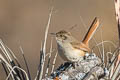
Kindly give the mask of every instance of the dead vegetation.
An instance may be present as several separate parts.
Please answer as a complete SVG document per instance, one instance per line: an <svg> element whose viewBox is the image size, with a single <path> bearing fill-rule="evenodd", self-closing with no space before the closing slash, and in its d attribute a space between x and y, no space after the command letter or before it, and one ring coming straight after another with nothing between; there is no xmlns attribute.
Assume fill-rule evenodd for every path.
<svg viewBox="0 0 120 80"><path fill-rule="evenodd" d="M52 46L52 39L51 42L50 52L46 54L46 44L48 33L50 23L52 15L53 9L53 7L50 12L48 22L47 24L45 33L44 40L41 44L40 57L40 63L38 67L37 73L35 77L35 80L71 80L119 80L120 78L120 62L119 45L117 48L115 44L110 41L102 41L101 43L97 43L97 45L94 45L96 46L91 49L94 50L95 47L98 47L100 50L99 46L102 46L102 49L100 53L100 57L96 56L94 52L94 51L91 52L91 54L86 54L84 60L80 61L75 64L75 67L73 67L71 63L68 62L64 63L61 65L55 70L54 71L54 67L56 60L57 56L57 52L54 53L56 53L54 57L53 63L54 64L50 65L51 58L51 54L52 54L54 50ZM6 80L31 80L31 76L29 71L29 67L27 64L27 62L24 55L24 52L21 46L20 47L21 52L23 56L27 70L28 71L26 71L22 69L22 65L19 62L19 61L15 55L10 49L8 46L6 46L4 42L0 39L0 51L1 49L2 53L0 53L0 62L2 65L7 77L6 76ZM105 53L104 48L104 43L109 43L116 47L115 48L114 52L113 52L107 51L109 52ZM48 61L47 62L47 68L45 68L45 61ZM49 66L52 66L52 70L50 70ZM52 73L50 74L52 75L48 75L48 72ZM105 63L105 58L108 61L106 62ZM43 73L45 69L45 76ZM48 59L46 60L46 57L48 57Z"/></svg>

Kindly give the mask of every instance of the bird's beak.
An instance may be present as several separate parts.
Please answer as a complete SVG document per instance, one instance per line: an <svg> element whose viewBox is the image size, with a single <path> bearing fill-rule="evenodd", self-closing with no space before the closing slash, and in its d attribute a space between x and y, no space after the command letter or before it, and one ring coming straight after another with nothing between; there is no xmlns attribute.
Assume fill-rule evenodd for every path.
<svg viewBox="0 0 120 80"><path fill-rule="evenodd" d="M56 33L50 33L51 35L56 36Z"/></svg>

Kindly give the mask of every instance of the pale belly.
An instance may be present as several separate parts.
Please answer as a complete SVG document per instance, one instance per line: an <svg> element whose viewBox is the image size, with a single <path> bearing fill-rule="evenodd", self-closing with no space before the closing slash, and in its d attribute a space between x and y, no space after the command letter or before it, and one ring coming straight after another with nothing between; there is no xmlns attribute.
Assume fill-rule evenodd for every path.
<svg viewBox="0 0 120 80"><path fill-rule="evenodd" d="M59 45L58 52L62 59L66 60L64 61L76 62L80 60L82 57L83 59L83 57L85 53L86 52L84 52L81 50L69 48L65 47L67 48L61 48Z"/></svg>

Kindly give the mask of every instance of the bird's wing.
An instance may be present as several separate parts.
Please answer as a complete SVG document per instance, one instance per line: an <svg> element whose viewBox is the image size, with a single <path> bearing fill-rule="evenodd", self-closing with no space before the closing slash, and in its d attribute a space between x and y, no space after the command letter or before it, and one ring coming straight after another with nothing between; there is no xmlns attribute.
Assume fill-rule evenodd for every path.
<svg viewBox="0 0 120 80"><path fill-rule="evenodd" d="M86 45L81 42L82 43L76 42L71 42L71 44L75 49L79 49L87 52L90 52L90 47L89 49L88 45Z"/></svg>

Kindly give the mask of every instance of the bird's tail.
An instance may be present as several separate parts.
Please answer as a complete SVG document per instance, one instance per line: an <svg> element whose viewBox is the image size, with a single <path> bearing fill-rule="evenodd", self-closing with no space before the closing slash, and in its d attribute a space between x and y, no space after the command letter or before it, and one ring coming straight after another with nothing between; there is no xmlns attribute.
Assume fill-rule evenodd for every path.
<svg viewBox="0 0 120 80"><path fill-rule="evenodd" d="M88 30L88 31L85 36L82 42L87 45L88 45L89 42L93 36L97 29L99 25L99 20L96 16L92 23L89 29Z"/></svg>

